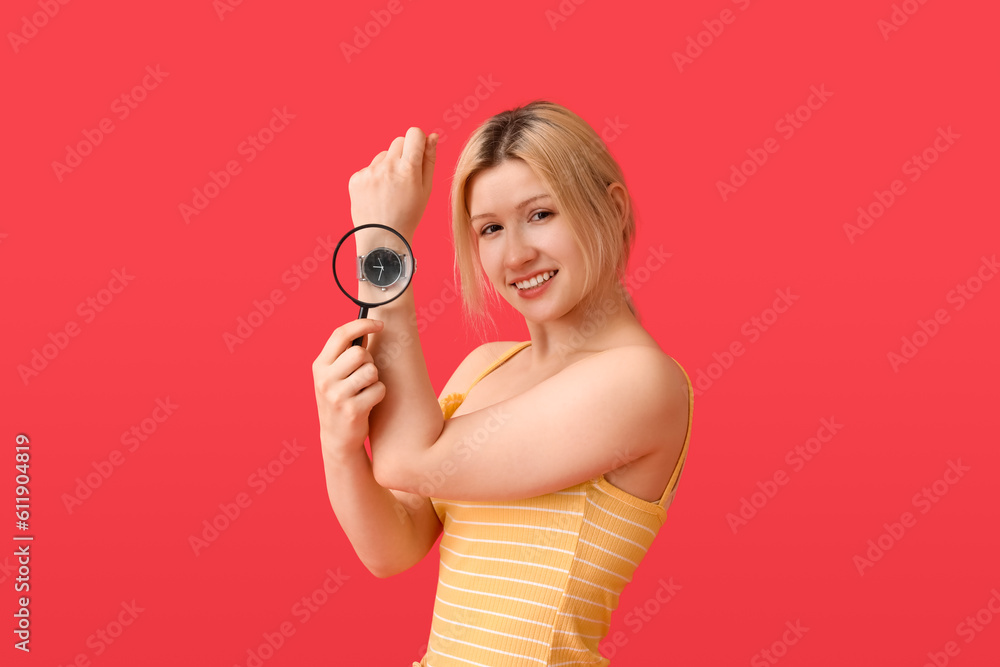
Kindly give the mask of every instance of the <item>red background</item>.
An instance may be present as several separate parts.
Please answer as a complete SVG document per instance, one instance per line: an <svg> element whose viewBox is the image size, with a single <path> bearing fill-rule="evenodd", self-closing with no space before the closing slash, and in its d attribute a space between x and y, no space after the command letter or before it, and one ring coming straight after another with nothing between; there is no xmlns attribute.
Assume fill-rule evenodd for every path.
<svg viewBox="0 0 1000 667"><path fill-rule="evenodd" d="M968 285L979 292L959 308L953 294L998 252L995 6L982 3L838 3L694 1L672 6L593 0L580 4L551 2L404 2L396 15L382 2L341 4L243 2L223 14L211 3L69 2L34 32L23 23L42 10L36 0L10 0L1 11L5 142L0 258L3 310L2 534L3 664L69 665L81 653L95 665L239 665L286 621L295 631L264 665L372 664L403 667L420 658L428 637L437 569L437 548L416 567L391 579L377 580L359 562L329 505L323 472L310 365L333 329L357 315L323 264L294 288L282 278L329 236L335 241L350 225L347 179L411 125L443 134L430 204L416 236L418 308L447 293L452 267L447 189L460 147L478 123L495 113L540 97L565 104L605 134L634 198L639 230L631 268L643 324L694 378L714 376L697 394L689 460L667 522L620 602L605 651L615 665L754 665L774 645L782 665L923 665L951 641L958 648L949 665L995 665L1000 654L1000 622L986 604L998 586L997 332L1000 279ZM31 437L31 654L13 650L14 580L14 438L20 432ZM430 322L421 339L436 390L477 341L463 329L457 300ZM253 502L197 556L188 541L242 492ZM285 301L231 352L222 337L275 289ZM844 229L898 178L906 191L853 243ZM188 224L179 209L232 159L241 170ZM770 137L779 148L724 201L717 184ZM53 166L106 118L115 128L61 181ZM132 452L119 439L167 398L179 407ZM251 162L238 147L267 124L275 107L295 116ZM787 480L735 533L727 518L780 470ZM64 498L117 449L125 461L69 512ZM322 586L328 569L346 576L340 589L304 623L293 606ZM823 417L844 425L800 470L785 455L817 434ZM277 457L287 439L306 449L259 493L248 478ZM915 182L904 164L933 145L940 127L959 136ZM947 318L907 362L894 368L889 358L941 308ZM80 328L36 376L18 372L70 321ZM88 323L78 305L100 293L121 268L135 277ZM133 600L144 611L98 656L94 637ZM148 66L167 74L124 119L111 104L143 81ZM774 124L807 102L813 85L831 94L788 138ZM765 312L785 288L799 298L756 338L744 325ZM373 19L392 18L349 62L341 48ZM507 312L499 339L526 339L526 328ZM651 274L635 272L660 246L671 258ZM662 608L654 599L661 577L682 587ZM856 563L882 535L883 555L860 573ZM784 624L798 622L809 631L782 651ZM907 510L916 519L897 540L885 531ZM962 633L959 624L983 609L981 631ZM943 480L951 460L969 468L953 485ZM640 625L625 616L643 604L653 611ZM736 341L744 345L727 369L719 361ZM480 76L496 88L475 98ZM936 501L913 502L926 486ZM901 26L882 34L895 10ZM674 52L696 55L678 68Z"/></svg>

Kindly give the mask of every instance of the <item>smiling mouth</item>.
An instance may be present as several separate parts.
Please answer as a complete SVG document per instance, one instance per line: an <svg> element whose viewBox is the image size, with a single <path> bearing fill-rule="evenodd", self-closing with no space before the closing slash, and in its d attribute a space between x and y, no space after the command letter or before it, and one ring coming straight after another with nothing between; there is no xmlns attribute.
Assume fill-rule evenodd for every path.
<svg viewBox="0 0 1000 667"><path fill-rule="evenodd" d="M538 274L539 277L544 276L548 276L543 279L539 280L538 277L533 277L526 281L511 283L511 285L520 291L531 289L548 281L558 273L558 270L553 270Z"/></svg>

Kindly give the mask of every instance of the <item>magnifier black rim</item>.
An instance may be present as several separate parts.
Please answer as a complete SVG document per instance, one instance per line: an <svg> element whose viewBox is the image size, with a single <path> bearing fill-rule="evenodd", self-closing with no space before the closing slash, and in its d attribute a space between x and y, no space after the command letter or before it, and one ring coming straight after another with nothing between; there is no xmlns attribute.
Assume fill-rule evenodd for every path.
<svg viewBox="0 0 1000 667"><path fill-rule="evenodd" d="M407 289L415 272L415 260L411 247L403 235L391 227L378 223L367 223L347 232L338 243L334 252L331 266L336 283L343 293L353 302L359 306L369 308L373 308L390 303L401 296ZM348 293L339 280L336 270L336 259L342 244L349 237L361 230L368 228L380 228L390 231L400 238L405 246L411 259L411 270L406 283L398 294L387 300L374 303L361 301Z"/></svg>

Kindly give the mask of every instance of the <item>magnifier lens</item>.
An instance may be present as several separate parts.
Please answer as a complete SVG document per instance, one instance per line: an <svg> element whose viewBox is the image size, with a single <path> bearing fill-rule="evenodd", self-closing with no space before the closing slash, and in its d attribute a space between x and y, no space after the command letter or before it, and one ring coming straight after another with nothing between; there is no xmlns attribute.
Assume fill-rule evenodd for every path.
<svg viewBox="0 0 1000 667"><path fill-rule="evenodd" d="M357 227L345 234L338 245L333 258L333 269L336 282L345 295L361 307L359 318L366 318L368 309L390 302L401 295L410 283L415 267L415 262L410 248L404 237L390 227L377 224L370 224ZM360 345L360 336L353 344Z"/></svg>

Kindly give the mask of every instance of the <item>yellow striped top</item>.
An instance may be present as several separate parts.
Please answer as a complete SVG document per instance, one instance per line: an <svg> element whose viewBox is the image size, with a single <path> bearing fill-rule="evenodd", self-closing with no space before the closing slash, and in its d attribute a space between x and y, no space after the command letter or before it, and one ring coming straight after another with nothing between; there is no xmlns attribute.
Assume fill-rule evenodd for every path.
<svg viewBox="0 0 1000 667"><path fill-rule="evenodd" d="M440 548L439 577L427 650L421 661L412 663L412 667L493 667L609 665L610 661L599 653L598 643L608 634L611 615L622 592L664 522L687 455L693 409L693 388L685 370L689 393L687 432L679 458L661 498L655 503L631 495L600 476L556 492L530 498L501 502L466 502L429 498L443 526ZM449 395L440 401L445 418L450 418L469 391ZM529 344L528 340L513 347L476 378L470 387Z"/></svg>

